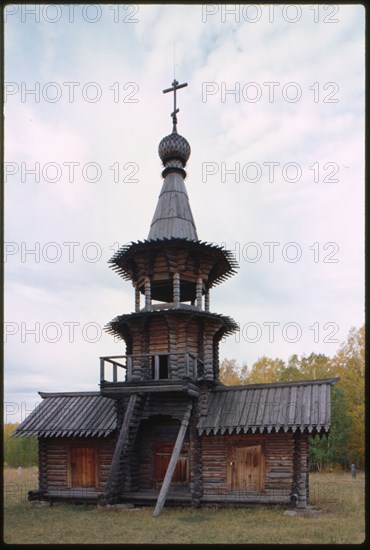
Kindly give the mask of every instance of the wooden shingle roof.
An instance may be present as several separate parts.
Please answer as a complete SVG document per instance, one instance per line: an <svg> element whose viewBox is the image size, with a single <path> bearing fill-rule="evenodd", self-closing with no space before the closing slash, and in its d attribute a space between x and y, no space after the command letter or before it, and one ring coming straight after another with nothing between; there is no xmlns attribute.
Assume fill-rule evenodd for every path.
<svg viewBox="0 0 370 550"><path fill-rule="evenodd" d="M135 325L139 319L152 317L163 317L164 314L166 318L171 319L171 316L176 317L181 313L182 317L192 318L193 317L202 318L206 320L210 323L211 321L223 328L222 336L227 336L238 330L239 326L232 318L220 314L207 312L203 310L199 310L194 306L190 306L186 304L181 304L179 308L172 307L172 305L164 304L162 308L149 312L145 310L135 313L120 315L104 326L104 331L120 338L129 337L130 333L129 327Z"/></svg>
<svg viewBox="0 0 370 550"><path fill-rule="evenodd" d="M193 241L198 241L196 229L186 189L183 178L179 173L171 172L165 177L151 225L148 240L178 238Z"/></svg>
<svg viewBox="0 0 370 550"><path fill-rule="evenodd" d="M116 414L114 400L103 396L96 392L76 393L40 393L43 400L18 427L13 434L22 436L33 435L45 437L86 437L90 436L105 437L113 432L116 428Z"/></svg>
<svg viewBox="0 0 370 550"><path fill-rule="evenodd" d="M200 418L197 427L200 434L248 433L279 431L302 431L328 433L330 426L330 387L340 378L330 378L332 379L238 386L220 386L210 392L207 411L206 415Z"/></svg>
<svg viewBox="0 0 370 550"><path fill-rule="evenodd" d="M200 418L197 427L199 434L214 435L228 433L256 433L300 430L310 433L329 433L331 420L330 411L330 389L340 378L329 379L239 386L218 386L209 393L207 413ZM114 400L103 396L96 392L62 393L40 393L43 400L31 414L18 426L13 435L17 436L60 437L106 437L118 427Z"/></svg>
<svg viewBox="0 0 370 550"><path fill-rule="evenodd" d="M121 247L112 257L108 262L113 270L125 280L137 281L147 273L153 267L150 262L161 251L166 250L166 255L175 254L180 256L182 250L187 250L191 253L200 257L202 264L202 268L207 275L209 287L219 284L237 272L238 265L234 253L225 249L221 246L203 241L191 241L173 237L169 239L160 239L131 242Z"/></svg>

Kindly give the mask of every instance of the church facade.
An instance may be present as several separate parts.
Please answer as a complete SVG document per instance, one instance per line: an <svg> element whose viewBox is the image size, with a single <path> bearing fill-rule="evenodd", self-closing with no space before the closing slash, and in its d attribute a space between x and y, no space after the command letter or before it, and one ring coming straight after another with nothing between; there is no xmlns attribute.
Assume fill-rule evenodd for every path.
<svg viewBox="0 0 370 550"><path fill-rule="evenodd" d="M40 393L43 402L16 429L15 436L37 436L39 443L39 490L30 493L29 498L99 502L103 504L120 502L155 505L154 515L158 515L165 504L191 504L195 506L211 503L242 505L253 503L282 503L305 507L308 499L308 450L309 434L328 434L330 427L330 388L338 379L330 379L242 386L224 386L219 380L219 346L222 339L239 329L233 318L210 311L210 291L236 272L237 265L233 254L222 247L199 241L185 185L185 168L190 155L190 144L177 131L176 91L185 86L174 80L171 87L163 92L174 92L173 131L159 143L159 155L163 164L163 183L147 239L125 245L110 260L111 267L134 288L134 312L118 315L106 327L108 332L122 339L126 347L124 355L100 357L100 386L98 392Z"/></svg>

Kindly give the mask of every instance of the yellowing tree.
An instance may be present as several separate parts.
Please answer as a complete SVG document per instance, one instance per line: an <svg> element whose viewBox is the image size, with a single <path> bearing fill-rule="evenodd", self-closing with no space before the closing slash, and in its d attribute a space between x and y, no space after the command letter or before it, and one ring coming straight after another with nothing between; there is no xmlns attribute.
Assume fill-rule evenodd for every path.
<svg viewBox="0 0 370 550"><path fill-rule="evenodd" d="M251 370L248 374L247 378L245 382L249 384L278 382L281 378L281 375L285 368L285 364L282 360L277 358L273 359L268 358L264 356L256 361L253 365Z"/></svg>
<svg viewBox="0 0 370 550"><path fill-rule="evenodd" d="M365 394L365 326L358 329L352 328L346 340L340 347L336 355L332 358L319 354L312 353L308 356L304 355L300 358L296 355L291 355L286 366L283 360L277 358L273 359L263 356L256 361L250 370L245 363L241 368L234 359L224 359L220 366L220 381L226 385L232 385L281 382L304 380L314 380L339 376L340 380L332 390L332 429L328 440L322 442L318 440L312 442L312 449L310 459L312 463L328 464L337 462L343 465L354 460L360 468L364 466L365 448L364 428L365 414L364 400Z"/></svg>
<svg viewBox="0 0 370 550"><path fill-rule="evenodd" d="M220 364L220 380L223 384L228 385L238 385L242 383L240 376L240 369L235 359L224 359Z"/></svg>
<svg viewBox="0 0 370 550"><path fill-rule="evenodd" d="M357 462L359 466L364 466L365 446L365 410L364 406L365 394L365 326L358 329L352 327L346 340L341 346L337 353L331 360L334 375L341 377L338 385L345 397L347 405L347 413L351 423L351 427L348 450L351 456L351 460Z"/></svg>

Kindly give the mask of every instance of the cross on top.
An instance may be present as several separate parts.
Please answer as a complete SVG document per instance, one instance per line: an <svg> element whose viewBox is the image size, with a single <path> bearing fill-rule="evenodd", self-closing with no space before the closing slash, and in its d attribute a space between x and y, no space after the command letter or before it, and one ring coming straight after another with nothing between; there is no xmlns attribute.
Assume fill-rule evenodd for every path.
<svg viewBox="0 0 370 550"><path fill-rule="evenodd" d="M168 89L163 90L163 93L174 92L174 110L171 114L171 116L173 120L173 132L177 132L176 124L177 126L177 119L176 115L179 111L179 110L176 106L176 91L181 88L185 87L189 84L185 83L179 85L178 81L175 78L173 82L171 88L166 88Z"/></svg>

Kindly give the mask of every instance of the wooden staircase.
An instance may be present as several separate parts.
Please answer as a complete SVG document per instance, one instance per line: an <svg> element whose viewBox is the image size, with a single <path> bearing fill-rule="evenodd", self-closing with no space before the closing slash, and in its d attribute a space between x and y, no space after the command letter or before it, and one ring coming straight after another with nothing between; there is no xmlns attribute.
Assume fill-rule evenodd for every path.
<svg viewBox="0 0 370 550"><path fill-rule="evenodd" d="M106 504L115 502L119 499L120 493L127 480L129 473L129 456L136 437L147 395L148 394L133 393L130 397L125 413L121 428L116 445L106 484L104 493L100 495L100 500Z"/></svg>

